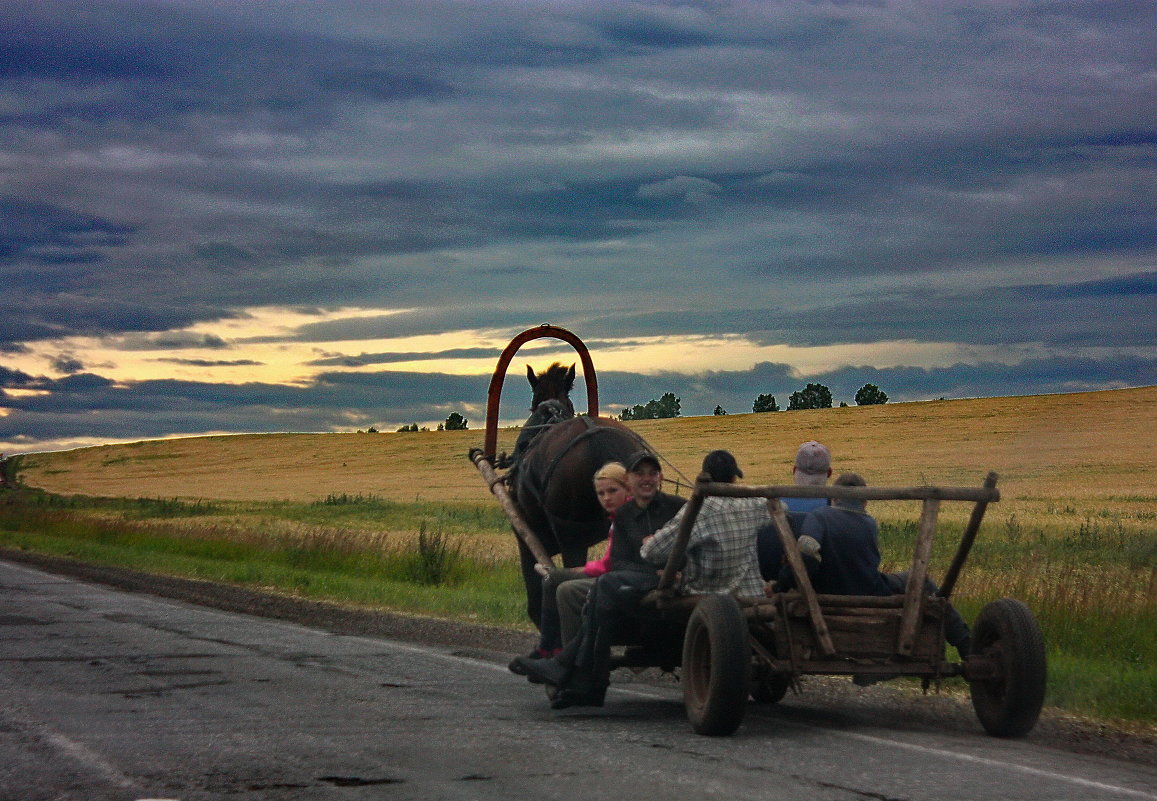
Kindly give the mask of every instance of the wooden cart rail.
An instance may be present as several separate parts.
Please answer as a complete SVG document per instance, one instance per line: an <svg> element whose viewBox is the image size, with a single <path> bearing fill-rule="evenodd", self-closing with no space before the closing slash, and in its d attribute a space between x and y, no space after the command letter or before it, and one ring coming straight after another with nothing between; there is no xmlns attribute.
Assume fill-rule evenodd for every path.
<svg viewBox="0 0 1157 801"><path fill-rule="evenodd" d="M981 487L946 487L926 486L902 488L794 485L774 485L762 486L702 481L696 483L696 491L705 496L780 498L784 497L857 499L865 501L874 500L937 500L983 502L995 502L1000 500L1000 491L986 485Z"/></svg>

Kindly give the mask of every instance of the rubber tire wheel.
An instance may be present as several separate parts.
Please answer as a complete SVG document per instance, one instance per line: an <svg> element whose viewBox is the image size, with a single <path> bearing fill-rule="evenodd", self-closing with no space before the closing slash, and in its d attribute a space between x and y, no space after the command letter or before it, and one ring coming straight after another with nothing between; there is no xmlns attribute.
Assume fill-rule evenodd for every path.
<svg viewBox="0 0 1157 801"><path fill-rule="evenodd" d="M776 673L763 680L756 680L751 683L751 698L755 701L762 704L775 704L784 698L790 686L790 678L787 674Z"/></svg>
<svg viewBox="0 0 1157 801"><path fill-rule="evenodd" d="M1005 598L988 603L977 617L972 635L972 653L994 656L999 667L999 677L970 682L971 699L977 716L988 734L1000 737L1021 737L1028 733L1036 723L1043 703L1047 679L1045 648L1040 628L1028 607L1015 599Z"/></svg>
<svg viewBox="0 0 1157 801"><path fill-rule="evenodd" d="M733 596L724 594L705 595L695 607L687 624L683 647L682 668L682 681L686 713L694 731L700 735L725 736L734 733L743 720L750 685L751 657L747 623L739 604Z"/></svg>

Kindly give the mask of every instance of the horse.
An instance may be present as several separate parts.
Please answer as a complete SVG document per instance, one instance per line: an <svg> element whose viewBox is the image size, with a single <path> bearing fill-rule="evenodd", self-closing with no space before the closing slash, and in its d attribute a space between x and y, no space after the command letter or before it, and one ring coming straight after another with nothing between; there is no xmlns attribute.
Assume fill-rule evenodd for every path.
<svg viewBox="0 0 1157 801"><path fill-rule="evenodd" d="M626 462L636 451L650 450L645 441L620 422L612 418L575 416L569 394L575 382L575 368L555 363L539 375L528 365L527 372L532 391L531 415L520 432L514 453L515 462L509 473L511 495L523 514L524 520L551 556L561 554L564 567L576 567L585 564L589 547L607 538L609 521L594 492L593 474L609 461ZM527 546L519 539L520 564L527 595L527 614L539 626L542 598L542 578L534 569L536 560Z"/></svg>

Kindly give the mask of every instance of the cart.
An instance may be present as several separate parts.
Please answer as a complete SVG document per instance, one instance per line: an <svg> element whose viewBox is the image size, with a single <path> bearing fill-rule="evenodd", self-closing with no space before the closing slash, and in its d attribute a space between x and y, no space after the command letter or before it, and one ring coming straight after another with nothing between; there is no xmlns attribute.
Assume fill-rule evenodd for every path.
<svg viewBox="0 0 1157 801"><path fill-rule="evenodd" d="M920 677L926 686L957 675L969 683L973 707L984 729L993 736L1016 737L1029 733L1039 716L1046 685L1045 651L1041 631L1027 605L1006 597L985 605L972 626L972 653L956 663L945 659L944 619L949 599L978 532L988 504L999 500L996 473L990 473L980 487L962 488L927 486L903 488L824 486L751 486L715 483L705 474L698 476L659 587L643 599L639 624L618 641L628 648L612 656L612 666L653 667L680 672L687 715L695 732L706 735L730 735L741 725L749 698L766 703L777 702L806 675L840 675L882 680L905 676ZM810 582L779 497L921 501L922 509L905 593L891 596L817 595ZM798 589L764 598L681 594L674 584L693 525L705 497L765 497ZM590 417L598 417L598 391L594 368L584 343L568 330L545 324L518 334L501 354L489 388L485 445L468 453L516 532L540 564L552 567L552 559L526 521L496 465L499 405L504 373L519 347L538 338L556 338L574 346L583 363ZM972 514L936 595L924 592L940 505L943 501L973 502Z"/></svg>
<svg viewBox="0 0 1157 801"><path fill-rule="evenodd" d="M1018 600L1003 598L984 606L972 627L972 652L960 662L945 659L944 619L949 599L979 529L987 504L999 500L996 473L990 473L981 488L920 487L900 488L853 487L757 486L713 483L705 473L698 479L659 587L643 600L644 615L665 624L679 641L656 639L628 648L613 664L670 668L677 657L687 715L695 732L706 735L731 735L742 723L749 697L762 702L777 702L806 675L844 675L879 681L906 676L922 678L925 686L958 675L969 683L973 708L985 731L996 737L1025 736L1034 726L1043 702L1046 680L1045 651L1041 632L1030 610ZM922 510L905 593L891 596L848 596L815 594L779 497L839 498L922 501ZM728 595L684 595L677 592L674 578L703 498L708 496L767 497L774 523L798 589L764 598L738 598ZM939 509L942 501L971 501L975 507L937 594L927 594L925 584Z"/></svg>

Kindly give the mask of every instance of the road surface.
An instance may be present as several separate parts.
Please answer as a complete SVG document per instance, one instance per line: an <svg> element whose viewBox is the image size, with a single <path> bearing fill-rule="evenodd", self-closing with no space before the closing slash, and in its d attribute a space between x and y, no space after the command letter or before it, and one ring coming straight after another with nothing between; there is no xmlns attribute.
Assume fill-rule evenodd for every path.
<svg viewBox="0 0 1157 801"><path fill-rule="evenodd" d="M985 737L975 722L941 729L889 706L834 708L810 702L806 694L774 707L753 707L737 736L705 739L689 731L675 684L616 681L604 709L551 712L541 692L505 670L505 654L341 633L90 584L0 561L0 797L3 801L181 799L521 799L696 799L857 800L1042 799L1157 801L1157 769L1154 765L1070 752L1028 740L1006 741Z"/></svg>

